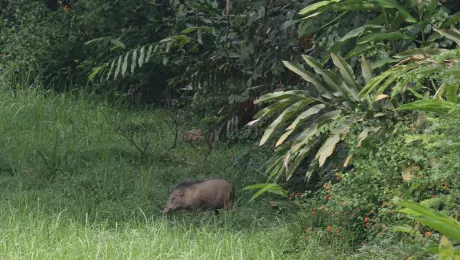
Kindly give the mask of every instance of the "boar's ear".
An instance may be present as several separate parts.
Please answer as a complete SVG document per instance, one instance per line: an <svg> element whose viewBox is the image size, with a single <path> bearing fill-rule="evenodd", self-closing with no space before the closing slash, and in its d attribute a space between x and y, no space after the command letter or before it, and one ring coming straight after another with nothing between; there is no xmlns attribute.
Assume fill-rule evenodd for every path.
<svg viewBox="0 0 460 260"><path fill-rule="evenodd" d="M179 195L182 196L184 195L184 188L181 188L179 191Z"/></svg>

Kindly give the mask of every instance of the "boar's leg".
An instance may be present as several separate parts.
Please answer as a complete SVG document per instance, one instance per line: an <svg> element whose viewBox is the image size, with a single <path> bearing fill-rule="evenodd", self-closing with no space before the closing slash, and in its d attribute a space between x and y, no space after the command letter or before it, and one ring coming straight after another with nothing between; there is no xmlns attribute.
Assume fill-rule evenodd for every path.
<svg viewBox="0 0 460 260"><path fill-rule="evenodd" d="M224 206L225 210L227 210L227 211L232 209L233 203L233 201L231 200L227 200L229 201L225 201Z"/></svg>

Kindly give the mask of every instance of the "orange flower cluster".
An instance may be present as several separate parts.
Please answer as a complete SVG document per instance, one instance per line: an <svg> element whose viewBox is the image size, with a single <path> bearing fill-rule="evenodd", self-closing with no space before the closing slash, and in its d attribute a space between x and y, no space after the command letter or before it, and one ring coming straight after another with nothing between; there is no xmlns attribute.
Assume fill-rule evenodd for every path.
<svg viewBox="0 0 460 260"><path fill-rule="evenodd" d="M301 193L297 193L293 192L293 194L292 192L288 199L291 201L293 198L298 198L296 197L304 198L304 195L301 195Z"/></svg>
<svg viewBox="0 0 460 260"><path fill-rule="evenodd" d="M330 186L328 186L325 182L323 185L323 188L327 190L328 194L328 195L325 196L324 199L330 200L332 196L332 194Z"/></svg>
<svg viewBox="0 0 460 260"><path fill-rule="evenodd" d="M341 177L341 173L337 173L336 176L336 180L340 180L342 176Z"/></svg>

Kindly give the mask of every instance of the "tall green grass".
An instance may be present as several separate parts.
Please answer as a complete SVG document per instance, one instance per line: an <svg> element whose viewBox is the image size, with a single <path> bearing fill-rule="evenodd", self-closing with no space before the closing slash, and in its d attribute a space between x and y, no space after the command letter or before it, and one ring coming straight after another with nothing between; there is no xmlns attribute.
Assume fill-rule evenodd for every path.
<svg viewBox="0 0 460 260"><path fill-rule="evenodd" d="M167 152L173 141L173 133L165 123L165 111L151 109L135 111L113 106L86 94L57 94L40 90L21 90L13 91L0 88L0 259L309 259L313 258L328 259L338 255L346 255L349 249L344 243L333 240L319 233L306 241L304 227L292 217L289 206L280 214L268 207L266 198L254 203L249 201L251 194L241 190L244 186L265 180L265 177L254 171L241 171L232 166L231 155L237 155L245 147L217 145L209 157L204 162L205 146L198 150L180 141L174 150ZM209 212L199 214L179 213L166 217L161 212L171 187L181 180L209 176L225 178L237 186L237 205L233 212L216 216ZM140 131L141 127L149 127L148 137L154 144L154 153L145 158L124 138L115 132L105 120L104 115L109 118L124 117L130 131Z"/></svg>
<svg viewBox="0 0 460 260"><path fill-rule="evenodd" d="M208 259L213 260L228 259L332 259L339 254L345 256L346 252L337 250L333 246L325 247L330 241L321 239L306 242L291 234L287 223L279 223L275 226L268 228L259 228L255 226L246 230L236 231L225 225L221 226L212 222L198 226L187 223L187 219L178 219L174 222L170 222L165 219L147 220L141 223L134 221L123 227L108 228L102 224L94 226L84 222L73 221L59 215L50 216L38 210L26 214L4 211L0 214L0 258L5 259Z"/></svg>
<svg viewBox="0 0 460 260"><path fill-rule="evenodd" d="M182 142L171 152L166 152L173 142L173 133L164 122L164 112L152 109L135 112L119 108L110 108L106 103L90 102L91 98L85 95L76 96L60 95L38 90L26 90L14 92L3 90L0 95L0 173L1 196L17 203L30 203L30 199L41 198L42 202L55 211L65 211L82 218L87 215L94 220L101 219L122 222L124 217L129 217L140 208L149 215L158 214L166 199L171 186L183 179L212 176L224 177L241 187L258 179L257 175L246 174L245 178L240 178L227 155L238 152L239 147L217 149L206 162L203 153ZM115 132L105 119L104 115L109 118L124 117L128 128L135 132L141 127L150 126L148 136L155 148L153 154L147 158L143 158L130 142Z"/></svg>

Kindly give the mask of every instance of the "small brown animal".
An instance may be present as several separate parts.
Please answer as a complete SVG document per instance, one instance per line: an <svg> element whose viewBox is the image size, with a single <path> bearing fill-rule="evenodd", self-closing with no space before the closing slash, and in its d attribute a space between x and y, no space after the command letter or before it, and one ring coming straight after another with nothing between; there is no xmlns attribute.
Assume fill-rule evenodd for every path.
<svg viewBox="0 0 460 260"><path fill-rule="evenodd" d="M218 209L224 208L229 211L233 208L235 196L235 191L233 186L224 179L202 179L198 180L184 181L175 186L169 197L163 212L164 214L184 209L186 210L209 209L214 209L216 214L218 214Z"/></svg>

